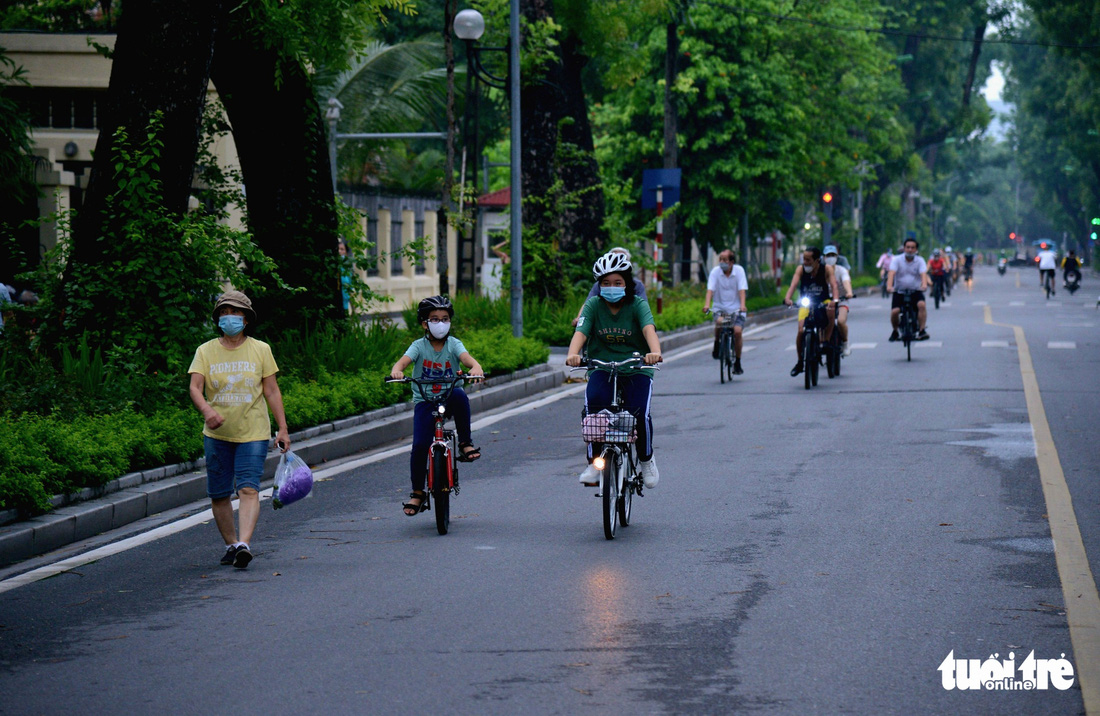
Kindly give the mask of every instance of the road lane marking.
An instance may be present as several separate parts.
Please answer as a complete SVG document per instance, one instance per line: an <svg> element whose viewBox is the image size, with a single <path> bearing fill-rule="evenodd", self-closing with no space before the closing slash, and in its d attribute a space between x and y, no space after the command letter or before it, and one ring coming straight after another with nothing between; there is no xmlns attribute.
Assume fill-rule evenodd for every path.
<svg viewBox="0 0 1100 716"><path fill-rule="evenodd" d="M1012 328L1015 336L1026 403L1036 445L1035 451L1051 534L1055 547L1056 564L1062 585L1067 617L1084 705L1088 714L1100 714L1100 598L1076 517L1071 496L1046 415L1028 344L1022 326L993 323L991 310L987 305L985 312L985 324Z"/></svg>
<svg viewBox="0 0 1100 716"><path fill-rule="evenodd" d="M1076 349L1076 342L1072 341L1050 341L1046 344L1048 349Z"/></svg>
<svg viewBox="0 0 1100 716"><path fill-rule="evenodd" d="M1022 301L1012 301L1007 304L1011 307L1019 307L1026 306L1026 303Z"/></svg>
<svg viewBox="0 0 1100 716"><path fill-rule="evenodd" d="M865 342L861 343L850 343L849 348L853 350L861 349L874 349L878 344L874 342Z"/></svg>
<svg viewBox="0 0 1100 716"><path fill-rule="evenodd" d="M943 348L943 341L930 341L917 341L913 342L913 346L917 348Z"/></svg>
<svg viewBox="0 0 1100 716"><path fill-rule="evenodd" d="M984 306L989 305L987 301L977 301L972 303L973 306Z"/></svg>
<svg viewBox="0 0 1100 716"><path fill-rule="evenodd" d="M1095 327L1095 323L1060 323L1058 327L1081 328L1090 328Z"/></svg>
<svg viewBox="0 0 1100 716"><path fill-rule="evenodd" d="M981 343L981 347L986 348L1009 348L1009 341L989 340L983 340Z"/></svg>

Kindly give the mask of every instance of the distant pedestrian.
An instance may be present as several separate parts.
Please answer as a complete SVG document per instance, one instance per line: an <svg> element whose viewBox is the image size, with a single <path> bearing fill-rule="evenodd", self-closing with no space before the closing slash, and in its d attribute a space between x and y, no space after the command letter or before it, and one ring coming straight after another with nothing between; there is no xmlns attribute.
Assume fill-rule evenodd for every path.
<svg viewBox="0 0 1100 716"><path fill-rule="evenodd" d="M250 546L259 515L259 486L270 441L269 408L278 426L275 442L285 454L290 444L281 393L276 378L279 369L267 344L249 336L249 326L256 323L256 314L248 297L240 291L230 290L218 298L211 316L222 335L199 346L189 370L191 400L204 417L204 442L208 492L216 525L226 545L221 564L245 569L253 557ZM231 498L235 490L239 498L239 531L235 528Z"/></svg>

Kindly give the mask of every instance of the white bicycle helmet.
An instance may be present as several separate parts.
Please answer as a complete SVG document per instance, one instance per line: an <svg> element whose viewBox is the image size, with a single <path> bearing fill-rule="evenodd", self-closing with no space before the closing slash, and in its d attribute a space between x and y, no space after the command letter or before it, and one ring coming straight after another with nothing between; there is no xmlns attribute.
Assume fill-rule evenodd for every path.
<svg viewBox="0 0 1100 716"><path fill-rule="evenodd" d="M609 252L597 260L593 266L593 279L599 281L601 277L611 273L632 271L632 266L630 260L625 256L620 253L613 253Z"/></svg>

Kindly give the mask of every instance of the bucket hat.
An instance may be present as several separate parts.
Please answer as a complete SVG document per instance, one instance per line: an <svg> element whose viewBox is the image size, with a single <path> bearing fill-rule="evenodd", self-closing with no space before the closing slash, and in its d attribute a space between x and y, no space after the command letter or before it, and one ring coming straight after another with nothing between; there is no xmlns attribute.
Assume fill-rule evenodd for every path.
<svg viewBox="0 0 1100 716"><path fill-rule="evenodd" d="M257 317L250 299L242 292L235 290L231 290L222 294L216 301L212 314L212 319L217 322L220 309L227 306L237 308L244 312L249 323L256 323Z"/></svg>

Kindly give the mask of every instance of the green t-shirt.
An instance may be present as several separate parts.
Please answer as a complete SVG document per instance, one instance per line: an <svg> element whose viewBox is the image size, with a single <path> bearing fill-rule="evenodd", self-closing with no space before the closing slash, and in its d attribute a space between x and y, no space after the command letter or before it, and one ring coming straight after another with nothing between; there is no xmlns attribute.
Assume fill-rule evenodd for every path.
<svg viewBox="0 0 1100 716"><path fill-rule="evenodd" d="M643 334L643 327L654 324L651 311L647 301L636 296L631 303L625 303L618 313L613 315L607 302L599 296L586 299L576 329L588 338L587 346L589 357L603 361L620 361L630 358L636 352L644 355L650 351ZM652 369L624 369L623 374L639 372L652 376Z"/></svg>

